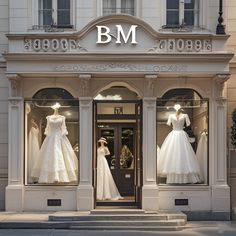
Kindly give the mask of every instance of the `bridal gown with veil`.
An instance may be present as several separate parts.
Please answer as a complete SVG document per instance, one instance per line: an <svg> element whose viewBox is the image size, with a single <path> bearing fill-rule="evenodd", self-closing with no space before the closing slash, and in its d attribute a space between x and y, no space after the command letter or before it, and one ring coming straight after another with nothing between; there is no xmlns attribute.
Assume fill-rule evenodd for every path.
<svg viewBox="0 0 236 236"><path fill-rule="evenodd" d="M181 113L179 117L174 114L169 115L167 125L173 125L173 130L169 133L164 141L158 154L157 165L157 174L162 177L166 177L166 183L195 183L200 182L200 171L199 164L193 149L189 141L187 133L183 129L186 122L187 127L191 124L188 116L189 115Z"/></svg>
<svg viewBox="0 0 236 236"><path fill-rule="evenodd" d="M108 164L105 155L107 155L108 152L109 154L108 148L104 146L102 148L102 146L97 149L97 200L117 200L122 199L122 198L117 188L112 175Z"/></svg>

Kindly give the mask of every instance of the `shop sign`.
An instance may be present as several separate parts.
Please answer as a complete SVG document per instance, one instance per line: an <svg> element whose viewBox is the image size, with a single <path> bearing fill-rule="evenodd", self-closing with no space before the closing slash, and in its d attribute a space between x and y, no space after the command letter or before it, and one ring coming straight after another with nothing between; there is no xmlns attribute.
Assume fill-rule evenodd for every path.
<svg viewBox="0 0 236 236"><path fill-rule="evenodd" d="M128 42L130 37L131 39L131 44L137 44L136 37L136 31L137 25L131 25L131 26L127 34L125 34L124 30L122 26L123 25L115 25L116 29L116 35L111 34L110 32L111 32L110 28L106 26L96 26L97 28L97 40L96 44L107 44L111 42L113 37L114 38L116 39L115 44L120 44L124 42L126 45ZM122 37L123 41L121 39Z"/></svg>

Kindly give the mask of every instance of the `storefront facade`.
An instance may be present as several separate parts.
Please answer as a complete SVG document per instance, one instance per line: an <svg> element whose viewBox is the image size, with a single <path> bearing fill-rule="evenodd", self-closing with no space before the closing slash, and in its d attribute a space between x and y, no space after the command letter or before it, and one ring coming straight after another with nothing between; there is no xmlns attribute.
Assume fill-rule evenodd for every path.
<svg viewBox="0 0 236 236"><path fill-rule="evenodd" d="M8 184L6 188L6 211L87 211L103 205L122 206L132 205L145 210L170 210L177 209L186 212L192 217L208 219L230 219L230 189L227 183L226 148L226 97L224 93L224 84L230 78L229 63L233 55L224 50L228 36L207 33L178 31L157 31L144 21L136 17L122 14L97 17L84 26L80 31L31 33L8 33L9 51L3 55L7 64L6 76L9 81L9 103ZM30 140L29 135L33 119L39 129L40 147L45 140L46 116L53 113L51 106L58 101L61 105L59 112L65 116L69 142L73 147L78 161L76 173L77 179L69 183L41 183L31 178ZM204 155L204 159L201 155L202 180L196 183L168 183L157 174L158 147L162 145L170 130L166 125L168 115L174 112L173 108L175 104L180 104L191 120L192 146L196 153L203 131L207 136ZM97 180L97 141L101 136L106 137L112 156L109 165L121 195L126 196L125 201L106 202L96 200ZM132 154L132 164L128 163L122 156L121 150L124 145L128 146ZM50 144L46 149L50 151Z"/></svg>

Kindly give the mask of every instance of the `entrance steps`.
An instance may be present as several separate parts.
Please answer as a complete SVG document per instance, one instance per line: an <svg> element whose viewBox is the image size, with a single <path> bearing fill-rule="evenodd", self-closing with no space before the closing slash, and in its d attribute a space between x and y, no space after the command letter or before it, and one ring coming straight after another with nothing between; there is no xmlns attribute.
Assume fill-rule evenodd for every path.
<svg viewBox="0 0 236 236"><path fill-rule="evenodd" d="M158 212L151 211L147 211L136 209L95 209L86 214L63 215L63 213L59 214L54 214L49 216L49 221L52 223L58 223L60 222L64 224L69 223L70 229L79 230L109 230L150 231L171 231L182 230L185 226L187 220L186 215L181 212L174 211L170 212L166 212L162 211Z"/></svg>

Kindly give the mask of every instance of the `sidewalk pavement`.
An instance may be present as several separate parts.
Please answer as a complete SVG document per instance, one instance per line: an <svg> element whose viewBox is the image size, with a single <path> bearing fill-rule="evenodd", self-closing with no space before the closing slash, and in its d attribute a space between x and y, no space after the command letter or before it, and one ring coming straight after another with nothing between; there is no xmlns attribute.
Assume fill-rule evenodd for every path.
<svg viewBox="0 0 236 236"><path fill-rule="evenodd" d="M187 235L196 236L214 236L218 235L221 236L225 235L230 236L236 236L236 221L189 221L186 225L182 231L164 231L150 232L131 231L127 232L121 231L101 231L97 230L93 231L83 231L60 229L42 229L41 227L33 229L0 229L0 236L28 236L32 235L49 236L73 236L77 235L82 236L116 236L120 235L125 236L143 236L148 235L152 236L154 235L183 236ZM0 224L17 222L18 223L22 222L27 223L44 223L48 221L48 216L51 215L63 214L64 215L86 215L90 213L88 212L37 212L38 213L30 212L25 212L21 213L13 212L0 212Z"/></svg>

